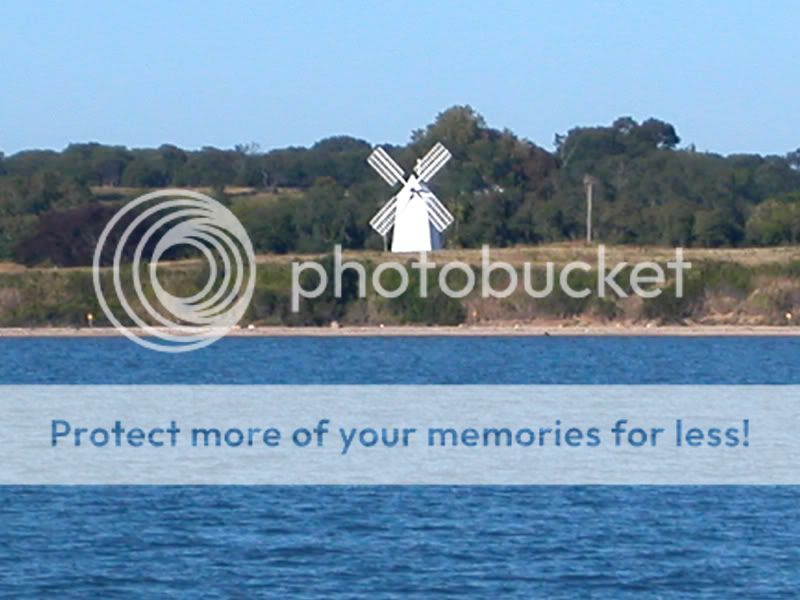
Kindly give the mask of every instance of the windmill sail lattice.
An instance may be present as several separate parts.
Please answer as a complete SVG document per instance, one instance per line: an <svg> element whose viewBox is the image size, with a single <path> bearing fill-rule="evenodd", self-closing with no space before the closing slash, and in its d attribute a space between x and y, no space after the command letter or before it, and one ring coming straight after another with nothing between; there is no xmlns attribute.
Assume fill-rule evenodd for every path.
<svg viewBox="0 0 800 600"><path fill-rule="evenodd" d="M418 160L413 172L407 177L400 166L380 147L376 148L366 161L391 187L401 182L403 188L370 220L370 226L382 236L386 236L390 230L394 227L392 246L393 252L417 252L433 250L441 247L441 234L453 221L453 216L431 191L426 184L451 159L451 154L441 143L437 143L423 158Z"/></svg>

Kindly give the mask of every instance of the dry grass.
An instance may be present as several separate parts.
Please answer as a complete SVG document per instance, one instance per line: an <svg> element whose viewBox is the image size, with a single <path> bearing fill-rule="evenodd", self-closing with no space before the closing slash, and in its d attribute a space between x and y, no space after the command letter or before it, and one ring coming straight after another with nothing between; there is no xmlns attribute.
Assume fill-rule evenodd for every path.
<svg viewBox="0 0 800 600"><path fill-rule="evenodd" d="M93 194L101 196L112 194L117 194L125 196L136 196L158 190L151 188L146 188L119 186L91 186L90 189ZM226 195L231 197L242 196L256 196L266 193L256 188L241 186L229 186L224 187ZM300 190L293 188L279 188L269 194L293 194L300 193ZM214 191L212 187L186 187L180 189L185 189L201 193L210 194Z"/></svg>
<svg viewBox="0 0 800 600"><path fill-rule="evenodd" d="M27 271L26 267L14 263L6 262L0 262L0 273L13 273Z"/></svg>
<svg viewBox="0 0 800 600"><path fill-rule="evenodd" d="M592 264L597 262L597 246L588 246L582 243L560 243L556 244L489 249L491 260L502 260L518 266L526 262L539 264L549 261L560 264L576 260L582 260ZM710 249L700 248L684 250L684 258L688 260L728 262L749 266L776 263L783 264L800 260L800 246L787 247L726 249ZM675 248L652 246L620 246L606 246L606 260L609 265L624 261L630 263L644 261L666 262L675 258ZM455 249L438 251L429 255L429 260L439 264L451 261L460 261L474 265L481 264L481 253L480 249ZM416 254L395 254L376 251L343 251L343 258L382 262L390 260L418 259ZM284 255L262 254L257 257L258 262L280 264L317 258L322 255L302 254L288 254Z"/></svg>
<svg viewBox="0 0 800 600"><path fill-rule="evenodd" d="M492 248L489 253L492 260L505 261L518 266L527 261L535 265L551 261L557 265L576 260L582 260L594 265L597 260L597 247L578 243L560 243L535 246L523 246L507 248ZM768 264L784 264L794 261L800 261L800 246L787 247L724 249L684 249L684 260L729 262L746 266L754 266ZM606 261L609 266L624 261L630 263L645 261L665 262L675 258L674 248L650 246L606 246ZM453 261L460 261L473 265L480 265L482 252L478 249L455 249L438 251L429 255L428 260L437 264ZM376 251L343 251L343 258L378 263L390 260L417 260L418 254L395 254ZM259 254L256 258L258 264L288 264L321 258L324 254ZM7 262L0 264L0 274L25 271L86 270L90 267L61 268L49 267L27 269L22 266ZM201 264L199 258L161 263L162 268L183 268Z"/></svg>

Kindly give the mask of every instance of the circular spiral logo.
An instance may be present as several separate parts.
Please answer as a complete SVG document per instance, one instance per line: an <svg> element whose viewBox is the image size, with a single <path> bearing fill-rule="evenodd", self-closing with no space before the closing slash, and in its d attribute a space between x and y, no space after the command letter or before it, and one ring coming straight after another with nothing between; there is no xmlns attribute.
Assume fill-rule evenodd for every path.
<svg viewBox="0 0 800 600"><path fill-rule="evenodd" d="M225 335L241 319L249 304L255 287L255 257L250 239L241 223L230 210L214 199L204 194L188 190L169 189L146 194L129 202L113 216L104 229L96 246L93 261L93 284L101 308L114 327L128 338L146 348L171 353L185 352L205 347ZM158 261L164 257L182 256L187 250L200 255L207 265L208 278L201 290L188 296L173 295L164 288L158 278ZM111 287L107 277L101 277L101 260L110 253L105 247L110 238L115 240L112 266L113 292L119 308L137 329L124 325L111 309L104 290ZM133 308L123 287L122 274L132 281L126 281L129 290L132 285L137 311ZM143 267L143 254L149 263ZM144 292L146 286L151 292L149 296Z"/></svg>

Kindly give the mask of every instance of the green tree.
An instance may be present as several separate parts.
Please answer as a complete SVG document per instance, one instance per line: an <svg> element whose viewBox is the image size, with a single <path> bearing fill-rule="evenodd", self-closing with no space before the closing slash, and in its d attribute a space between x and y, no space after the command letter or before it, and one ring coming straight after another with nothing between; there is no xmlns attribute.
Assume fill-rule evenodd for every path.
<svg viewBox="0 0 800 600"><path fill-rule="evenodd" d="M786 197L767 200L756 207L751 214L746 225L747 240L752 244L765 246L772 245L791 244L800 242L800 192Z"/></svg>

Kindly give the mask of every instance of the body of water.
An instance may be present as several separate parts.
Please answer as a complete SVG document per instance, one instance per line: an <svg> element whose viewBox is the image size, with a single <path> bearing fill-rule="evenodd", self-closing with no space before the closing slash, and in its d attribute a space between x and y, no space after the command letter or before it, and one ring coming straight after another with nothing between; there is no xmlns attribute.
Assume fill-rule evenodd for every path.
<svg viewBox="0 0 800 600"><path fill-rule="evenodd" d="M262 595L315 598L339 593L344 596L621 597L638 594L656 597L795 597L800 585L800 487L605 487L0 487L0 593L12 597L51 595L62 597L249 597ZM171 356L147 351L123 339L1 339L0 384L392 384L800 384L800 338L546 337L368 338L229 338L199 352Z"/></svg>

